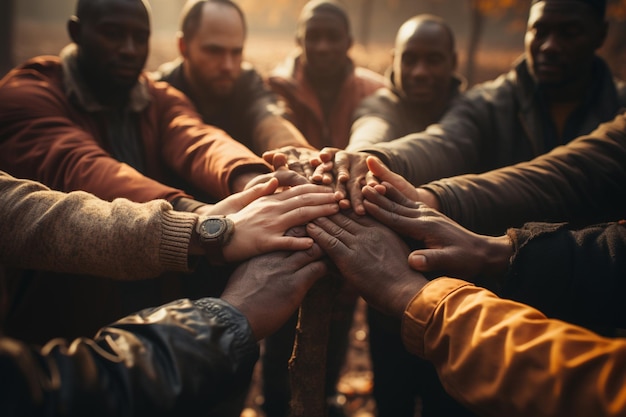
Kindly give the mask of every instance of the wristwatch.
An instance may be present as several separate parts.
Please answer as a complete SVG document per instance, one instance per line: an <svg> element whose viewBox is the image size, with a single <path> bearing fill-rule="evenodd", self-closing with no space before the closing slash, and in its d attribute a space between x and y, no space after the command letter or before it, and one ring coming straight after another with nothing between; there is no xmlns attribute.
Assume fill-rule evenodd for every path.
<svg viewBox="0 0 626 417"><path fill-rule="evenodd" d="M204 248L208 260L211 265L222 265L226 263L224 258L223 249L229 242L234 232L234 222L226 216L200 216L197 223L196 228L200 244Z"/></svg>

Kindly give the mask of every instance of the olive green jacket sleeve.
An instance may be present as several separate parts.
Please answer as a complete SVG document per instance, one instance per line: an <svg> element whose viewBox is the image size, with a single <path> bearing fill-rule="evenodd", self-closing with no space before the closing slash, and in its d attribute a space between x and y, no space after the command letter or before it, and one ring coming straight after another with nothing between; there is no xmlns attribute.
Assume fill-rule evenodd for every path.
<svg viewBox="0 0 626 417"><path fill-rule="evenodd" d="M134 279L154 277L167 270L188 271L188 244L198 215L173 211L171 205L163 200L141 204L122 199L106 202L86 192L63 193L51 190L37 182L17 179L0 170L0 264L7 266L63 272L94 274L122 279Z"/></svg>
<svg viewBox="0 0 626 417"><path fill-rule="evenodd" d="M409 351L432 362L436 368L445 389L456 399L482 416L532 417L553 416L626 416L626 340L604 338L590 331L558 320L548 319L540 312L523 304L499 298L489 291L460 280L441 278L428 283L410 303L403 317L402 334L405 345Z"/></svg>

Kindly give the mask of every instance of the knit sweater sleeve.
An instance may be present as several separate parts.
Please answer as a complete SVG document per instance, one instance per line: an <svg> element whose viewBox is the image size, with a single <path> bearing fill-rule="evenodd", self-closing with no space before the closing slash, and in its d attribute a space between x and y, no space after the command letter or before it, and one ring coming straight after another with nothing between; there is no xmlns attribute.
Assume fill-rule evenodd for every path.
<svg viewBox="0 0 626 417"><path fill-rule="evenodd" d="M83 192L64 193L53 191L36 182L14 178L0 171L0 237L0 264L16 267L106 276L121 279L135 279L153 277L167 270L188 271L187 249L192 230L197 218L194 214L173 211L171 205L163 200L140 204L121 198L108 203L90 194Z"/></svg>

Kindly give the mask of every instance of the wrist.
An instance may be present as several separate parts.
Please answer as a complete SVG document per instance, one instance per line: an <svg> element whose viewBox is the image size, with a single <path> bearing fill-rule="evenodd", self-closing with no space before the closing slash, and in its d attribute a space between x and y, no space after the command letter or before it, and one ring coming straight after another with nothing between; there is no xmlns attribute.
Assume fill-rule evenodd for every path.
<svg viewBox="0 0 626 417"><path fill-rule="evenodd" d="M438 198L435 193L427 189L423 188L416 188L416 192L417 196L416 201L421 202L432 208L436 210L441 211L441 205Z"/></svg>
<svg viewBox="0 0 626 417"><path fill-rule="evenodd" d="M496 237L487 237L487 246L488 250L486 251L483 271L486 276L494 277L498 279L506 274L510 264L510 260L514 253L513 243L507 235Z"/></svg>
<svg viewBox="0 0 626 417"><path fill-rule="evenodd" d="M195 236L196 241L202 249L204 254L211 265L222 265L226 263L226 259L224 255L224 249L231 240L234 233L235 226L233 221L229 218L225 216L200 216L194 230L195 234L192 237L192 241Z"/></svg>

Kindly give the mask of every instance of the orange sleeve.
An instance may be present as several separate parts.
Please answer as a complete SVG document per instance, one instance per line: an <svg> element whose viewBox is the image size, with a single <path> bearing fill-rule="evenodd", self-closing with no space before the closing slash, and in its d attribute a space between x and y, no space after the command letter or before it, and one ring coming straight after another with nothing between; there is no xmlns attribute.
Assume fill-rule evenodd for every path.
<svg viewBox="0 0 626 417"><path fill-rule="evenodd" d="M445 389L456 399L482 416L520 416L626 416L626 340L605 338L587 330L558 320L548 319L540 312L526 305L500 298L487 290L459 280L440 278L429 283L410 303L403 318L402 336L408 350L432 362L435 366Z"/></svg>

